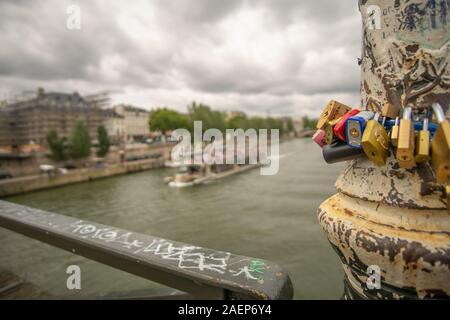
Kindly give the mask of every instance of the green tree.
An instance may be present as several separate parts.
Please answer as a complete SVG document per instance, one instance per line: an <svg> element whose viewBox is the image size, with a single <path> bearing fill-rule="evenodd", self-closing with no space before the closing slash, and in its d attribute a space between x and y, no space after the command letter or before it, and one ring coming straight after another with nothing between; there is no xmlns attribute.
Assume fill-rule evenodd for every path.
<svg viewBox="0 0 450 320"><path fill-rule="evenodd" d="M163 108L159 108L150 112L149 121L149 127L150 131L160 131L165 134L169 131L176 130L174 129L182 128L190 130L191 128L190 124L187 117L174 110L169 109L165 107Z"/></svg>
<svg viewBox="0 0 450 320"><path fill-rule="evenodd" d="M75 124L75 125L71 134L69 146L71 158L75 159L79 159L87 157L90 155L91 147L91 141L88 130L84 122L79 119Z"/></svg>
<svg viewBox="0 0 450 320"><path fill-rule="evenodd" d="M226 128L225 113L218 111L214 111L208 106L202 103L198 104L196 102L192 102L192 104L188 106L189 115L192 125L194 121L202 121L202 127L203 131L208 130L206 129L214 128L218 129L223 132L224 132Z"/></svg>
<svg viewBox="0 0 450 320"><path fill-rule="evenodd" d="M267 123L265 119L260 117L256 117L256 116L248 119L248 126L249 128L253 128L258 131L260 129L267 129Z"/></svg>
<svg viewBox="0 0 450 320"><path fill-rule="evenodd" d="M246 115L242 114L244 115L238 115L233 117L228 120L226 126L230 129L238 129L240 128L245 130L249 128L251 128L250 122Z"/></svg>
<svg viewBox="0 0 450 320"><path fill-rule="evenodd" d="M287 131L289 132L293 132L294 130L294 125L292 119L288 119L287 122Z"/></svg>
<svg viewBox="0 0 450 320"><path fill-rule="evenodd" d="M303 123L304 129L307 129L312 130L316 129L316 127L317 119L309 119L309 117L305 115L303 118Z"/></svg>
<svg viewBox="0 0 450 320"><path fill-rule="evenodd" d="M108 153L110 146L110 141L106 128L102 125L101 125L97 127L97 134L99 145L97 152L98 157L103 157Z"/></svg>
<svg viewBox="0 0 450 320"><path fill-rule="evenodd" d="M51 156L55 161L59 161L66 160L67 158L66 148L66 144L64 139L59 137L56 131L57 130L52 129L48 131L46 139L52 154Z"/></svg>

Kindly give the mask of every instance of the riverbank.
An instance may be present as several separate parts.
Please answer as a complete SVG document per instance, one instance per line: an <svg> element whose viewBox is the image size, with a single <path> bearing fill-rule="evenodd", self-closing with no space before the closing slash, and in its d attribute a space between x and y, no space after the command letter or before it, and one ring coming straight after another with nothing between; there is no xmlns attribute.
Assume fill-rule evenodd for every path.
<svg viewBox="0 0 450 320"><path fill-rule="evenodd" d="M100 167L93 167L69 170L66 174L58 173L50 176L44 173L24 176L10 179L0 180L0 198L22 194L29 192L54 188L71 184L95 180L114 176L129 173L164 167L169 153L170 148L164 147L160 147L153 150L160 150L163 157L154 159L127 161L123 163L107 163ZM284 137L280 139L280 144L292 140L299 138L297 137ZM254 168L254 166L245 166L243 171Z"/></svg>
<svg viewBox="0 0 450 320"><path fill-rule="evenodd" d="M60 173L53 175L42 174L24 177L9 179L0 181L0 197L16 195L34 191L53 188L76 183L95 180L118 175L142 171L151 169L164 167L165 158L155 159L125 162L121 164L111 165L107 165L103 167L98 167L78 169L71 170L64 174Z"/></svg>
<svg viewBox="0 0 450 320"><path fill-rule="evenodd" d="M258 168L210 183L191 188L169 188L163 179L173 171L163 168L116 176L87 183L79 183L6 198L7 201L117 227L200 246L275 261L286 269L292 280L296 299L339 299L343 291L343 274L341 264L317 222L317 208L323 200L335 193L334 184L336 178L345 167L343 163L328 165L323 161L317 145L310 139L296 139L280 144L280 167L277 175L261 176ZM83 296L92 297L112 292L154 289L157 285L126 273L48 246L0 227L0 258L0 270L10 270L19 275L26 275L26 279L52 295L61 298L73 298L74 292L66 289L66 267L77 263L82 271L82 286Z"/></svg>

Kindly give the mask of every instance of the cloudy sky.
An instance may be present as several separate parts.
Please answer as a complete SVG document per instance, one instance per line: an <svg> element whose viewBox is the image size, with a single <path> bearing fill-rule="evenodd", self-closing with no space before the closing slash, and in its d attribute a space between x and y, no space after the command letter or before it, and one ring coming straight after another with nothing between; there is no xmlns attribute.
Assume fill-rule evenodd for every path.
<svg viewBox="0 0 450 320"><path fill-rule="evenodd" d="M42 87L50 91L76 91L85 94L108 90L114 103L124 102L150 109L157 106L168 106L184 112L188 103L194 100L203 102L221 110L241 110L251 114L293 115L317 115L328 100L334 98L355 106L359 96L359 70L357 59L360 55L360 19L356 1L316 0L151 0L114 1L0 0L0 93L2 99L23 91ZM67 29L68 7L75 4L81 9L81 30Z"/></svg>

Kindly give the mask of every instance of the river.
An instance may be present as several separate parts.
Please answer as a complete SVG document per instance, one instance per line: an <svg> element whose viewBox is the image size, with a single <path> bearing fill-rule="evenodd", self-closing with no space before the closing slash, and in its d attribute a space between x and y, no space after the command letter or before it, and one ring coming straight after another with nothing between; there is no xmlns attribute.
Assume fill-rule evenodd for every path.
<svg viewBox="0 0 450 320"><path fill-rule="evenodd" d="M321 202L334 193L334 183L344 164L327 165L321 157L320 149L309 139L297 139L280 144L280 170L275 176L261 176L258 168L210 184L180 189L168 187L162 180L172 169L159 169L83 183L6 198L5 200L151 235L248 256L267 259L279 264L287 271L292 280L296 299L339 299L343 291L343 274L338 258L327 241L317 219L317 208ZM55 248L4 229L0 227L0 269L5 269L24 277L55 296L68 297L85 297L112 292L148 288L156 285L145 280ZM72 264L80 265L82 277L81 291L75 293L66 289L66 267Z"/></svg>

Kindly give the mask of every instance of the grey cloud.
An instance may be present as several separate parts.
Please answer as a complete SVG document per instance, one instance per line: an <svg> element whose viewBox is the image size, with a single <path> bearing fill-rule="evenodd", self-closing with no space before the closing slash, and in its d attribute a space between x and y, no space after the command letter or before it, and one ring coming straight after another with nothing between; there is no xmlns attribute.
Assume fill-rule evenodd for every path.
<svg viewBox="0 0 450 320"><path fill-rule="evenodd" d="M317 96L337 94L355 98L359 89L359 71L356 60L360 52L360 26L356 1L242 0L220 1L207 0L153 1L76 1L82 8L82 31L66 30L67 7L72 1L0 1L0 36L3 40L0 52L0 86L7 91L27 90L38 84L53 90L111 90L127 88L137 94L148 91L148 105L154 104L149 89L158 90L158 103L172 102L171 94L187 101L174 107L181 109L190 101L206 97L219 104L223 97L235 97L228 101L229 108L240 107L243 111L264 113L266 109L278 109L280 114L291 111L301 113L295 105L300 101L294 97L301 95L303 101L317 102ZM265 20L257 34L270 33L264 50L283 50L278 60L264 63L250 59L246 51L252 46L226 43L223 32L223 22L246 10L254 11L263 10ZM288 39L286 34L296 27L306 33ZM236 33L255 26L239 26L230 33ZM341 54L331 65L336 49ZM310 111L305 103L302 107L306 113ZM123 20L127 13L132 19ZM70 88L74 83L80 87Z"/></svg>

